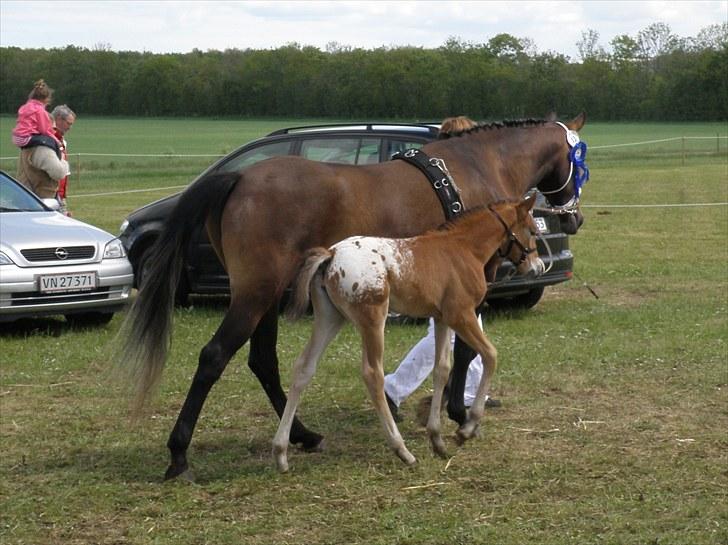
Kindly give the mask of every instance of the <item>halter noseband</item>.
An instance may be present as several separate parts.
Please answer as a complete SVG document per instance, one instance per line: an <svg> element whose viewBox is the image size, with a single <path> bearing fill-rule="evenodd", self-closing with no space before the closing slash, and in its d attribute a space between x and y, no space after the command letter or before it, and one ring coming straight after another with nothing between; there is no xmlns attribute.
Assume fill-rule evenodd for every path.
<svg viewBox="0 0 728 545"><path fill-rule="evenodd" d="M585 142L581 141L577 132L570 129L563 123L556 121L555 123L565 130L567 143L570 149L569 154L569 158L570 168L568 177L562 186L555 190L549 191L540 191L544 196L548 195L557 194L567 187L572 178L574 179L574 194L570 200L562 205L554 205L549 202L550 207L539 207L540 210L546 211L557 214L576 214L580 198L581 188L585 182L589 180L589 170L585 162L587 147Z"/></svg>
<svg viewBox="0 0 728 545"><path fill-rule="evenodd" d="M512 230L498 213L490 205L487 209L497 218L504 228L507 235L509 244L506 250L502 251L500 246L497 251L499 257L506 258L511 251L514 244L521 250L521 255L518 261L515 265L518 266L522 264L527 258L530 253L536 252L536 248L527 248L518 238Z"/></svg>

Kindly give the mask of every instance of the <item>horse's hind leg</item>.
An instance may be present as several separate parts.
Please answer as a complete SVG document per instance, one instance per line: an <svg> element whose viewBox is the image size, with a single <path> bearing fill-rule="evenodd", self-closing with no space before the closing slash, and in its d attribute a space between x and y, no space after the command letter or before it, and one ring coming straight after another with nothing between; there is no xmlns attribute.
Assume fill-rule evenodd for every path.
<svg viewBox="0 0 728 545"><path fill-rule="evenodd" d="M240 303L232 303L222 323L211 340L201 351L198 366L188 393L175 425L171 433L167 444L171 455L171 462L165 474L165 479L171 479L188 472L187 452L195 427L204 403L212 387L222 374L229 361L235 353L247 340L251 330L258 317L242 312Z"/></svg>
<svg viewBox="0 0 728 545"><path fill-rule="evenodd" d="M384 429L388 444L401 460L409 465L416 464L416 459L406 447L386 401L384 390L383 355L384 343L384 328L387 310L386 306L370 309L377 316L367 316L362 320L353 319L361 335L363 347L362 362L362 372L364 381Z"/></svg>
<svg viewBox="0 0 728 545"><path fill-rule="evenodd" d="M332 304L321 288L317 287L318 293L313 295L314 305L314 327L310 338L304 350L294 364L288 398L278 429L273 440L273 455L280 471L285 473L288 469L287 452L292 422L302 394L314 375L318 362L327 347L337 334L344 322L344 318Z"/></svg>
<svg viewBox="0 0 728 545"><path fill-rule="evenodd" d="M252 335L251 340L248 365L260 382L278 416L282 417L286 404L286 396L282 388L279 370L279 363L276 350L278 327L278 306L277 301L263 317ZM313 451L320 449L323 437L315 432L310 431L300 422L298 418L294 416L290 433L290 442L294 444L301 444L305 450Z"/></svg>

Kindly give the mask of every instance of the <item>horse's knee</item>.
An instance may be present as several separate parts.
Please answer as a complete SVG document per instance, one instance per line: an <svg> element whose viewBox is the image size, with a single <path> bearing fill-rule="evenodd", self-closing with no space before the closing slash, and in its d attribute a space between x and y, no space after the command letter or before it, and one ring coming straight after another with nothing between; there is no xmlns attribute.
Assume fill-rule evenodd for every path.
<svg viewBox="0 0 728 545"><path fill-rule="evenodd" d="M200 352L198 369L194 379L205 383L214 384L221 376L229 360L229 356L226 355L218 344L209 343Z"/></svg>

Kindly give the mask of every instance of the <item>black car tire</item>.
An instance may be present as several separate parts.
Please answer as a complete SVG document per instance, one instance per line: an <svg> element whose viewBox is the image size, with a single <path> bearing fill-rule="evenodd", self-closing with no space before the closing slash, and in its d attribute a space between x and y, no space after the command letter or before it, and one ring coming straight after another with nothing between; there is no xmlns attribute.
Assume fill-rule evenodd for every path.
<svg viewBox="0 0 728 545"><path fill-rule="evenodd" d="M75 326L101 326L109 323L113 317L114 313L112 312L86 312L82 313L68 314L65 317L66 321Z"/></svg>
<svg viewBox="0 0 728 545"><path fill-rule="evenodd" d="M544 286L536 287L525 293L511 297L488 300L488 305L493 309L497 311L518 310L526 310L531 308L539 302L544 292Z"/></svg>

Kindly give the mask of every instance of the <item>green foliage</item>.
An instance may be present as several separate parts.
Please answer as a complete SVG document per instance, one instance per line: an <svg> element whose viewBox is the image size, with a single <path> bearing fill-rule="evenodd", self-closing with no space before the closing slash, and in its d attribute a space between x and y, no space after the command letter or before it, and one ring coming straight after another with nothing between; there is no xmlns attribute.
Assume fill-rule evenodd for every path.
<svg viewBox="0 0 728 545"><path fill-rule="evenodd" d="M611 54L598 44L599 34L589 29L578 43L581 63L554 52L537 53L530 39L500 33L481 45L451 38L440 48L396 47L367 50L330 44L326 51L294 44L268 50L193 51L186 54L115 53L102 48L91 50L70 46L59 50L0 48L0 112L14 113L26 98L33 81L43 76L56 90L56 103L67 103L82 115L171 116L266 116L439 119L449 115L466 114L476 118L495 119L545 115L548 110L573 113L586 109L591 120L727 120L728 116L728 24L706 27L696 38L678 39L664 23L653 23L634 36L622 35L611 39Z"/></svg>

